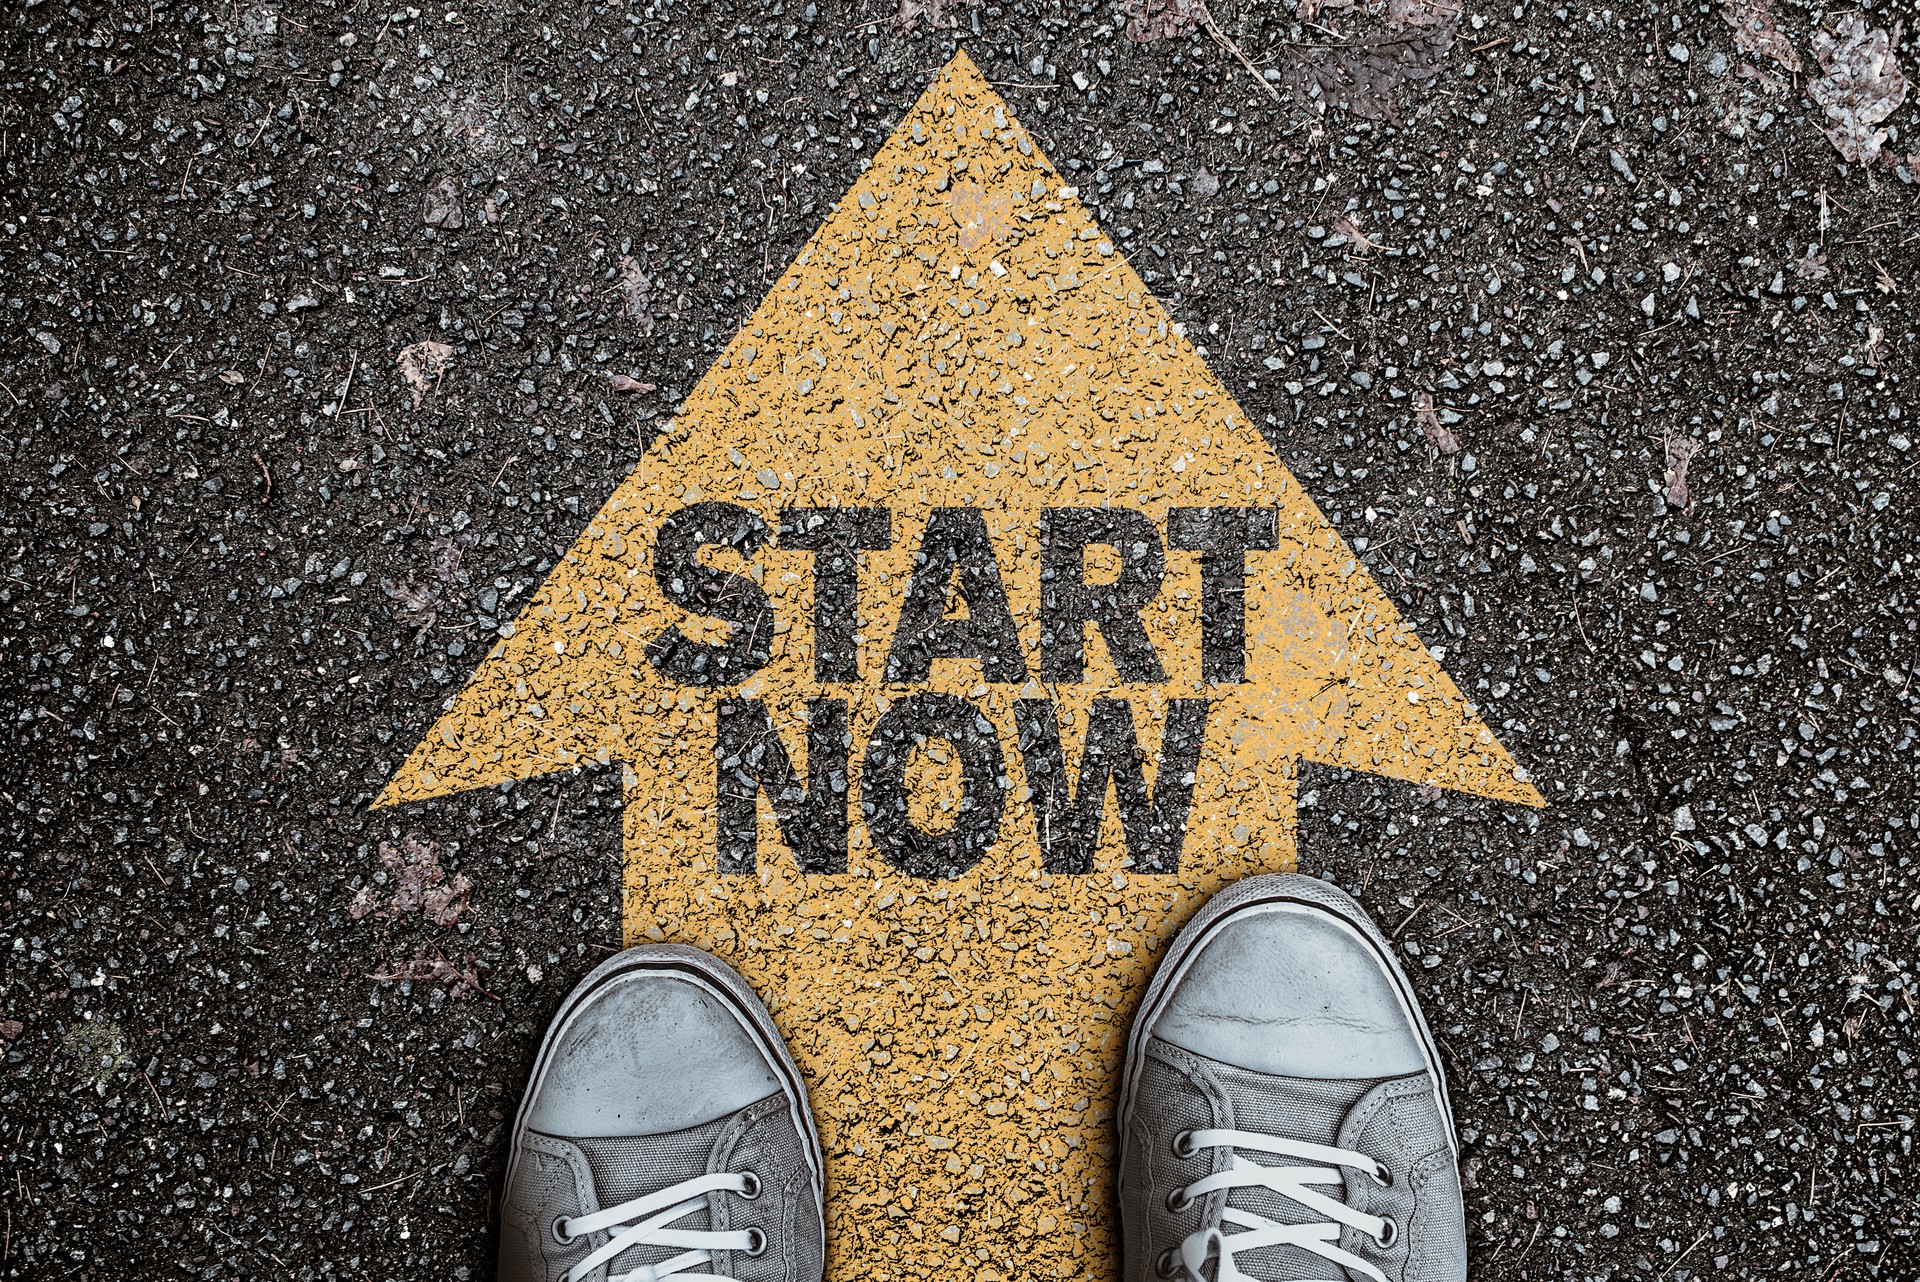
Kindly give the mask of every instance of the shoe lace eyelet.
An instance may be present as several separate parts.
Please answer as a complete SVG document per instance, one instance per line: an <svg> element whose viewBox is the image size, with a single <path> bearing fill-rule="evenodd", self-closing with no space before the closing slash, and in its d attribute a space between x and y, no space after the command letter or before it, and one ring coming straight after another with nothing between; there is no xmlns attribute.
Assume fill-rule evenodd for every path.
<svg viewBox="0 0 1920 1282"><path fill-rule="evenodd" d="M1193 1134L1191 1130L1183 1130L1173 1137L1172 1144L1172 1151L1174 1155L1183 1159L1192 1157L1196 1151Z"/></svg>
<svg viewBox="0 0 1920 1282"><path fill-rule="evenodd" d="M749 1171L741 1175L743 1186L738 1195L745 1200L751 1201L758 1198L762 1191L762 1182L756 1173Z"/></svg>
<svg viewBox="0 0 1920 1282"><path fill-rule="evenodd" d="M1372 1173L1371 1177L1376 1185L1382 1188L1392 1188L1396 1182L1393 1172L1382 1164L1376 1172Z"/></svg>
<svg viewBox="0 0 1920 1282"><path fill-rule="evenodd" d="M749 1236L749 1244L745 1249L745 1254L750 1257L757 1257L763 1254L767 1248L768 1243L766 1235L763 1230L757 1227L749 1227L746 1231Z"/></svg>
<svg viewBox="0 0 1920 1282"><path fill-rule="evenodd" d="M1386 1247L1393 1245L1397 1240L1399 1235L1396 1222L1391 1219L1384 1219L1382 1225L1382 1232L1374 1239L1379 1246Z"/></svg>
<svg viewBox="0 0 1920 1282"><path fill-rule="evenodd" d="M1193 1200L1187 1193L1186 1188L1177 1188L1168 1194L1166 1201L1167 1209L1175 1213L1181 1213L1189 1209L1192 1204Z"/></svg>
<svg viewBox="0 0 1920 1282"><path fill-rule="evenodd" d="M569 1217L563 1216L554 1217L551 1226L551 1232L555 1241L564 1246L569 1246L573 1244L574 1238L569 1229Z"/></svg>
<svg viewBox="0 0 1920 1282"><path fill-rule="evenodd" d="M1180 1262L1180 1258L1177 1249L1169 1248L1159 1254L1155 1262L1155 1276L1165 1279L1175 1278Z"/></svg>

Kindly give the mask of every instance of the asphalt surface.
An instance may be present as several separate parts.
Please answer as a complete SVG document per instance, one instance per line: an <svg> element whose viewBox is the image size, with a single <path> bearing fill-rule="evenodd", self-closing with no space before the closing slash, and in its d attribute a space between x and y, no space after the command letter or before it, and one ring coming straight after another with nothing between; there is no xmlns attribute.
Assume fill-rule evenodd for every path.
<svg viewBox="0 0 1920 1282"><path fill-rule="evenodd" d="M1710 7L1474 6L1439 74L1403 89L1397 126L1273 103L1206 34L1132 44L1106 9L948 6L959 27L898 32L882 8L506 5L381 13L350 7L40 5L9 14L0 109L0 271L8 317L0 359L4 908L0 908L0 1276L486 1278L506 1127L540 1030L569 985L619 943L619 776L593 772L369 814L376 791L959 40L1190 334L1550 800L1534 813L1311 767L1302 778L1302 866L1352 889L1402 946L1450 1063L1479 1278L1915 1277L1920 1082L1914 563L1920 201L1913 169L1842 162L1801 79L1770 90ZM1302 31L1287 12L1216 14L1263 66ZM410 388L397 358L423 339L453 350ZM1805 50L1817 15L1782 6L1780 25ZM1892 116L1900 155L1920 125L1910 104ZM1684 504L1670 474L1691 447Z"/></svg>

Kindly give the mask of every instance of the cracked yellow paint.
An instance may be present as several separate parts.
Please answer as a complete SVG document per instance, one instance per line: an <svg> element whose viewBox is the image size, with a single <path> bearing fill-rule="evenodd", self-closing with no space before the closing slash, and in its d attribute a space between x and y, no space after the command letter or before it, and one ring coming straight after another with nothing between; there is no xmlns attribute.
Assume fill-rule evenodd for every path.
<svg viewBox="0 0 1920 1282"><path fill-rule="evenodd" d="M1119 1243L1111 1209L1111 1108L1128 1019L1161 946L1203 897L1244 875L1295 866L1295 768L1301 758L1537 806L1536 791L965 55L955 56L521 614L379 797L384 806L594 764L623 764L626 938L691 942L731 961L765 996L809 1080L829 1159L830 1276L840 1278L1115 1276ZM1098 629L1089 629L1084 682L1040 684L1038 529L1042 508L1103 504L1145 512L1165 536L1169 507L1267 507L1278 511L1278 548L1247 554L1245 683L1201 680L1198 558L1169 547L1164 585L1142 616L1167 681L1121 683ZM811 554L768 543L750 558L708 547L708 563L753 578L773 601L766 665L730 690L672 685L647 659L646 646L672 625L696 643L725 641L727 625L668 604L654 575L655 537L667 516L700 500L738 504L776 528L782 507L870 506L892 510L892 548L861 554L858 619L860 681L826 688L815 682ZM1020 697L1055 700L1071 773L1094 697L1129 699L1150 772L1169 698L1213 699L1177 873L1132 872L1111 796L1092 875L1044 873L1011 709ZM1011 786L997 844L960 877L918 881L878 857L860 816L860 752L881 712L921 689L966 698L997 730ZM724 696L764 699L799 774L806 772L808 698L849 699L850 871L800 874L762 795L756 873L716 871L715 705ZM889 644L929 510L958 505L983 511L1032 679L1025 686L986 683L977 660L936 660L925 686L881 684ZM959 794L953 761L931 740L908 773L915 823L935 830Z"/></svg>

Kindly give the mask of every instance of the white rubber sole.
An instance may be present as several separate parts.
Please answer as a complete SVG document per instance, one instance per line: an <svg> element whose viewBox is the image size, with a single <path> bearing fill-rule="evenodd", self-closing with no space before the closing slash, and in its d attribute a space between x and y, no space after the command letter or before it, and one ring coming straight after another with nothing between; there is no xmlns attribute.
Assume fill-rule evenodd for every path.
<svg viewBox="0 0 1920 1282"><path fill-rule="evenodd" d="M792 1120L803 1143L811 1172L817 1210L824 1220L825 1163L802 1075L772 1018L754 991L732 968L711 954L683 945L650 944L631 947L599 964L570 992L548 1028L514 1121L503 1198L512 1190L528 1113L544 1082L555 1051L570 1025L612 981L639 972L657 972L696 984L715 997L749 1034L786 1088Z"/></svg>
<svg viewBox="0 0 1920 1282"><path fill-rule="evenodd" d="M1393 956L1391 946L1359 904L1332 884L1302 874L1265 874L1246 878L1211 898L1180 931L1155 971L1130 1031L1116 1117L1120 1171L1127 1170L1127 1144L1137 1085L1144 1066L1148 1039L1173 990L1191 964L1232 918L1248 912L1300 912L1331 923L1368 948L1399 999L1404 1014L1417 1034L1456 1163L1459 1149L1440 1056L1409 982Z"/></svg>

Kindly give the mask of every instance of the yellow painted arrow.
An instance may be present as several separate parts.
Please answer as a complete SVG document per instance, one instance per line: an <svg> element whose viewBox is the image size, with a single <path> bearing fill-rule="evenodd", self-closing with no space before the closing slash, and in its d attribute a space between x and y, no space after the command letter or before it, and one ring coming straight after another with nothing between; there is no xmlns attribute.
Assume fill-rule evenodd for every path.
<svg viewBox="0 0 1920 1282"><path fill-rule="evenodd" d="M383 806L595 764L623 765L626 937L692 942L734 963L765 996L808 1077L829 1157L832 1276L914 1278L1114 1275L1118 1241L1109 1210L1111 1105L1129 1017L1160 946L1203 897L1246 874L1294 867L1296 763L1304 759L1529 805L1540 796L969 60L954 57L845 197L382 793Z"/></svg>

